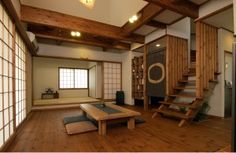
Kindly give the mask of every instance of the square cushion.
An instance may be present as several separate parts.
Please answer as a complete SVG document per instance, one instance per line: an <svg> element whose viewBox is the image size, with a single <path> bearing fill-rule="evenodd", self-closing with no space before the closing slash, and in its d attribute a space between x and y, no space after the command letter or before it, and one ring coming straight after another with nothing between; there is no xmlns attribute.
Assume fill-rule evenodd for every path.
<svg viewBox="0 0 236 153"><path fill-rule="evenodd" d="M89 119L84 115L79 115L79 116L65 117L63 120L64 125L66 125L72 123L84 121L89 121Z"/></svg>
<svg viewBox="0 0 236 153"><path fill-rule="evenodd" d="M97 127L90 121L84 121L80 122L76 122L68 124L65 125L67 133L67 134L72 135L77 134L84 133L92 131L96 131L97 129Z"/></svg>

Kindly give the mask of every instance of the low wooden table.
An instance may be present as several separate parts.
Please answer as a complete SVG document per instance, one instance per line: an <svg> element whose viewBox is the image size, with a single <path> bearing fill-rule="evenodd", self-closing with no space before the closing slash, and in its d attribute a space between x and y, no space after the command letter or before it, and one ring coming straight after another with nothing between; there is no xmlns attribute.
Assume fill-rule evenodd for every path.
<svg viewBox="0 0 236 153"><path fill-rule="evenodd" d="M107 123L107 121L117 120L122 119L126 119L128 120L128 124L127 125L128 129L134 129L135 127L135 117L141 115L141 113L124 108L113 104L107 103L106 102L106 106L121 111L118 113L109 114L101 110L95 106L91 104L81 104L80 107L82 110L84 114L88 115L97 121L98 121L98 129L99 135L106 135Z"/></svg>

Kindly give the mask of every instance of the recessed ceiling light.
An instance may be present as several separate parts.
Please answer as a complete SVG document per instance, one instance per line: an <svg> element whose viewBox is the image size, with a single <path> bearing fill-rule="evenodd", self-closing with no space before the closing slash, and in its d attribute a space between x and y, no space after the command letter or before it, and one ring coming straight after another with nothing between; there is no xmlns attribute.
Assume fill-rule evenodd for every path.
<svg viewBox="0 0 236 153"><path fill-rule="evenodd" d="M79 32L72 31L71 34L71 36L76 37L80 37L81 35L81 33Z"/></svg>
<svg viewBox="0 0 236 153"><path fill-rule="evenodd" d="M76 36L79 37L81 36L81 33L80 32L76 32Z"/></svg>
<svg viewBox="0 0 236 153"><path fill-rule="evenodd" d="M72 37L76 36L76 32L72 31L71 34L71 36L74 36Z"/></svg>
<svg viewBox="0 0 236 153"><path fill-rule="evenodd" d="M130 23L133 23L138 20L139 16L140 15L133 15L129 20Z"/></svg>
<svg viewBox="0 0 236 153"><path fill-rule="evenodd" d="M161 45L160 44L156 44L156 47L160 47Z"/></svg>

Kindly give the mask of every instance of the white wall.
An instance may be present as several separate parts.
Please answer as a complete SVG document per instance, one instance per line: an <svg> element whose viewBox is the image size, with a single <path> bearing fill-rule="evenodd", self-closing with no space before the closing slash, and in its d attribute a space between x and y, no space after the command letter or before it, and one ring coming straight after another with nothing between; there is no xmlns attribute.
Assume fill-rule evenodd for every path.
<svg viewBox="0 0 236 153"><path fill-rule="evenodd" d="M85 61L73 60L60 59L50 58L34 57L33 60L33 98L34 100L41 99L41 95L45 90L45 88L53 88L53 89L58 91L60 95L60 98L77 97L87 97L88 95L88 91L87 89L83 90L59 90L58 83L58 68L61 67L83 68L87 69L88 67L88 62Z"/></svg>
<svg viewBox="0 0 236 153"><path fill-rule="evenodd" d="M221 117L224 117L224 101L225 97L224 92L224 79L225 81L224 74L224 69L225 65L224 58L224 52L225 50L233 52L232 51L232 44L234 39L232 33L223 29L219 29L218 32L218 48L219 66L219 72L221 72L221 73L218 77L218 79L219 83L217 84L213 94L210 99L209 102L210 109L208 113L208 114Z"/></svg>
<svg viewBox="0 0 236 153"><path fill-rule="evenodd" d="M133 52L129 51L131 52L127 52L122 54L123 58L122 63L122 87L125 94L125 103L129 105L134 105L134 100L132 98L132 60L134 57L135 56L142 56L143 54L144 53Z"/></svg>
<svg viewBox="0 0 236 153"><path fill-rule="evenodd" d="M39 43L39 50L38 55L51 56L63 57L68 58L80 58L93 60L108 61L114 61L121 62L122 60L122 56L118 53L107 52L103 52L101 48L88 46L75 44L70 44L64 43L61 45L60 46L51 44L45 44Z"/></svg>

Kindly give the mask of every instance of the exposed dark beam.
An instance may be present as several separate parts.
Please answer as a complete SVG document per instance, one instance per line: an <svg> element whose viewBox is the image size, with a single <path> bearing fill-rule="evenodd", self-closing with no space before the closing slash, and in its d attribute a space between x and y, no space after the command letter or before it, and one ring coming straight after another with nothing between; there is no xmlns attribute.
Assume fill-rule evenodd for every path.
<svg viewBox="0 0 236 153"><path fill-rule="evenodd" d="M145 24L147 25L158 28L163 29L165 29L167 26L167 24L157 21L153 20L150 21Z"/></svg>
<svg viewBox="0 0 236 153"><path fill-rule="evenodd" d="M80 44L95 46L105 48L111 49L111 48L115 49L124 50L130 50L130 44L121 42L118 42L114 43L114 40L112 40L108 38L103 38L95 37L91 35L83 35L80 37L79 38L73 37L70 34L70 30L52 28L43 26L38 26L29 24L28 30L32 32L37 36L35 37L41 38L54 40L62 42L68 42Z"/></svg>
<svg viewBox="0 0 236 153"><path fill-rule="evenodd" d="M71 30L78 31L82 33L86 33L100 36L114 39L119 40L124 40L133 42L144 43L144 37L139 35L132 35L134 34L124 36L123 34L122 36L122 29L119 27L102 23L90 20L77 17L64 14L47 10L43 9L36 8L28 6L22 5L21 10L21 20L28 23L32 23L40 25L44 25L54 27Z"/></svg>
<svg viewBox="0 0 236 153"><path fill-rule="evenodd" d="M146 1L157 5L163 8L168 9L181 14L185 16L186 16L196 19L194 18L198 18L199 14L199 6L192 2L187 0L144 0Z"/></svg>
<svg viewBox="0 0 236 153"><path fill-rule="evenodd" d="M133 32L135 31L143 25L144 25L148 22L152 20L152 18L153 18L158 14L164 10L164 9L159 6L156 5L151 3L151 4L146 5L140 12L139 10L140 17L136 22L132 23L127 22L122 28L123 29L122 31L125 36L129 35Z"/></svg>

